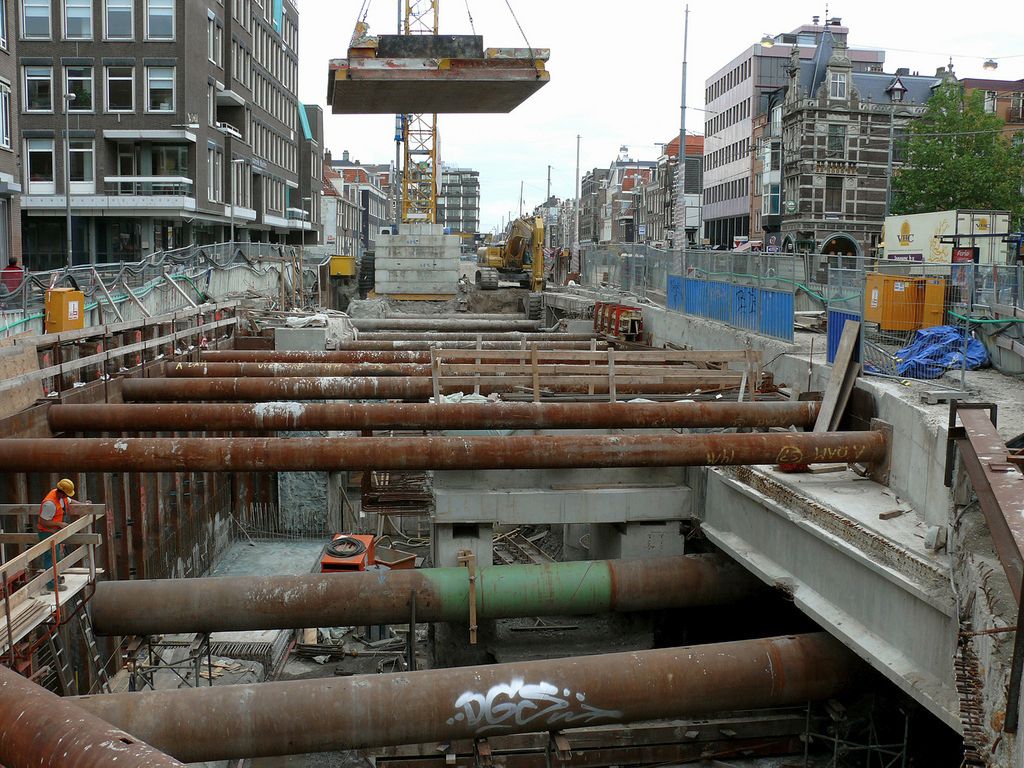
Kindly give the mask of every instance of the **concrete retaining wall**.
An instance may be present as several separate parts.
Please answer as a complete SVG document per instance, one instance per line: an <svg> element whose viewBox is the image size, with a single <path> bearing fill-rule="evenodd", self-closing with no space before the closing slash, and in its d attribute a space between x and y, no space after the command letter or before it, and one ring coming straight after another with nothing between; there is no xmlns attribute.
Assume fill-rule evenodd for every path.
<svg viewBox="0 0 1024 768"><path fill-rule="evenodd" d="M454 235L444 235L441 225L419 224L408 224L400 226L400 232L394 235L382 234L377 237L375 264L375 289L378 294L456 294L459 275L460 239Z"/></svg>

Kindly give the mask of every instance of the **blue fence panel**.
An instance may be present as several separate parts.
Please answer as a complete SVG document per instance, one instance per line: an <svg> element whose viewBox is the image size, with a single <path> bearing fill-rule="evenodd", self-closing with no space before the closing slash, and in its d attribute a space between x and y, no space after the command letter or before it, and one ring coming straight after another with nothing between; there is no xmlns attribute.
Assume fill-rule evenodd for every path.
<svg viewBox="0 0 1024 768"><path fill-rule="evenodd" d="M793 293L716 281L688 278L683 281L683 311L753 332L789 341L793 340L794 305ZM675 309L671 302L668 307ZM670 295L672 278L670 277Z"/></svg>
<svg viewBox="0 0 1024 768"><path fill-rule="evenodd" d="M683 283L683 278L678 275L668 275L667 282L667 293L666 305L669 310L681 312L684 310Z"/></svg>
<svg viewBox="0 0 1024 768"><path fill-rule="evenodd" d="M760 289L760 316L759 333L788 341L793 341L794 335L794 296L791 292L766 289Z"/></svg>
<svg viewBox="0 0 1024 768"><path fill-rule="evenodd" d="M827 311L827 363L833 364L841 338L846 320L861 321L860 313L855 313L832 309ZM854 359L860 363L860 345L855 345Z"/></svg>

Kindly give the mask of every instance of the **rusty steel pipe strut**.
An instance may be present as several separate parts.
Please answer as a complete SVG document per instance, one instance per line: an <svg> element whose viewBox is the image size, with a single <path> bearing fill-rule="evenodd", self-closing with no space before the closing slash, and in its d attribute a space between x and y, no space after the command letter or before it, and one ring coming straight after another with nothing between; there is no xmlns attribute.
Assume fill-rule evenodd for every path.
<svg viewBox="0 0 1024 768"><path fill-rule="evenodd" d="M540 320L459 319L455 318L417 318L413 319L391 318L351 318L350 322L358 331L405 331L420 332L427 331L454 332L477 331L502 332L506 331L527 332L539 331L541 324Z"/></svg>
<svg viewBox="0 0 1024 768"><path fill-rule="evenodd" d="M798 705L835 696L856 686L864 671L859 658L826 632L799 635L665 649L460 668L145 692L121 693L75 698L77 704L107 721L143 736L148 741L187 762L305 753L487 737L491 735L564 730L568 728L698 716L724 711Z"/></svg>
<svg viewBox="0 0 1024 768"><path fill-rule="evenodd" d="M123 400L145 402L178 401L242 401L255 402L277 400L398 400L426 401L433 396L433 383L430 377L298 377L278 378L268 377L130 378L121 380ZM688 377L673 383L671 374L664 375L670 382L655 381L643 383L616 381L617 394L687 394L700 390L704 391L718 387L724 376L713 371L702 372L708 376ZM519 390L523 387L522 378L507 377L510 381L502 382L498 376L479 384L480 393L485 395ZM544 379L540 390L560 393L588 393L588 383L577 384ZM443 394L464 391L473 387L470 376L463 376L451 383L442 380L439 387ZM606 378L594 376L587 381L598 380L590 385L596 395L609 392Z"/></svg>
<svg viewBox="0 0 1024 768"><path fill-rule="evenodd" d="M183 764L75 704L71 699L60 697L28 680L6 667L0 665L0 764L9 768L106 768L116 765L125 768L184 768Z"/></svg>
<svg viewBox="0 0 1024 768"><path fill-rule="evenodd" d="M532 469L803 464L842 462L878 463L887 456L887 437L882 431L811 433L803 432L699 434L593 435L583 441L576 435L477 436L230 438L30 438L0 439L0 467L9 472L92 472L109 471L174 472L402 470Z"/></svg>
<svg viewBox="0 0 1024 768"><path fill-rule="evenodd" d="M596 337L592 334L545 333L541 332L528 333L520 332L447 332L441 331L419 332L376 331L374 332L359 332L354 343L361 344L368 341L410 342L408 341L449 342L503 341L520 344L545 343L550 341L563 342L588 342ZM603 340L598 339L598 345Z"/></svg>
<svg viewBox="0 0 1024 768"><path fill-rule="evenodd" d="M523 349L524 340L487 340L483 338L478 342L474 335L472 340L451 340L447 337L435 340L369 340L364 333L358 341L338 341L335 346L335 351L384 350L399 350L422 351L435 347L445 349L476 349L478 344L480 349L489 350L512 349ZM531 337L525 340L528 348L537 345L540 350L571 350L586 351L591 349L591 341L582 340L572 341L535 340ZM607 340L594 340L594 346L598 350L608 349ZM555 334L560 337L573 338L567 335ZM485 337L493 334L481 334Z"/></svg>
<svg viewBox="0 0 1024 768"><path fill-rule="evenodd" d="M202 364L219 363L245 363L358 364L431 363L430 348L425 345L423 349L371 349L312 351L230 350L207 351L201 354ZM441 350L443 362L475 363L479 358L475 351L495 351L490 349L476 350L471 347L460 349L445 348ZM572 360L560 353L590 350L538 349L538 357L546 362L556 361L562 364L575 363L588 366L589 360ZM517 346L498 351L521 353L521 347ZM663 365L668 363L662 360L654 360L651 364ZM517 355L510 355L509 362L522 359ZM632 361L624 364L631 365L638 364ZM595 351L606 353L605 348Z"/></svg>
<svg viewBox="0 0 1024 768"><path fill-rule="evenodd" d="M568 429L634 429L791 426L812 427L820 404L813 401L758 402L588 403L511 402L473 403L357 403L341 401L330 403L271 402L256 404L225 403L97 404L52 404L46 413L53 432L131 432L135 431L220 432L314 430L391 430Z"/></svg>
<svg viewBox="0 0 1024 768"><path fill-rule="evenodd" d="M374 362L343 363L287 362L182 362L166 365L164 375L169 378L268 377L279 378L315 378L320 377L343 378L387 377L431 377L431 364L427 363L396 362L392 363Z"/></svg>
<svg viewBox="0 0 1024 768"><path fill-rule="evenodd" d="M469 622L471 595L475 595L476 615L482 619L562 615L580 615L730 604L759 593L763 585L735 562L718 555L693 555L631 560L572 561L538 565L504 565L479 567L472 592L467 567L256 577L108 581L98 583L91 602L93 627L102 635L143 635L403 623L409 622L412 593L416 594L416 620L422 622Z"/></svg>

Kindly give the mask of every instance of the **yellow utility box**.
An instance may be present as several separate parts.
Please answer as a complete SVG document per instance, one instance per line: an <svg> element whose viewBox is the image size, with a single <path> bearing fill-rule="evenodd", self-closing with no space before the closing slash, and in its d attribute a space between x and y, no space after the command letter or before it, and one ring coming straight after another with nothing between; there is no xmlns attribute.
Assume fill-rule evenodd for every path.
<svg viewBox="0 0 1024 768"><path fill-rule="evenodd" d="M84 304L84 295L81 291L69 288L57 288L47 290L45 304L45 332L50 333L57 333L84 328L85 311Z"/></svg>
<svg viewBox="0 0 1024 768"><path fill-rule="evenodd" d="M356 265L354 256L349 256L339 255L337 256L332 256L330 260L330 276L353 277L356 275Z"/></svg>
<svg viewBox="0 0 1024 768"><path fill-rule="evenodd" d="M911 331L943 324L944 316L945 278L869 273L866 277L865 321L876 323L882 331Z"/></svg>

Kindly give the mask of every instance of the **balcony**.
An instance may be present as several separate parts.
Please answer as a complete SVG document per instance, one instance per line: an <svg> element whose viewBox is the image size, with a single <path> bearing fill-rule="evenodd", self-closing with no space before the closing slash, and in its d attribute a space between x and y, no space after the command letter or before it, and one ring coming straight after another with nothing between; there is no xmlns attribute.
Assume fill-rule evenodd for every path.
<svg viewBox="0 0 1024 768"><path fill-rule="evenodd" d="M187 177L175 176L105 176L103 182L107 185L108 193L119 196L153 196L192 197L193 180Z"/></svg>

